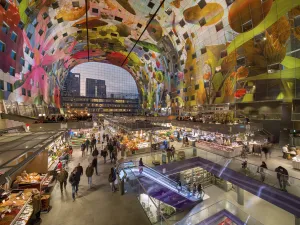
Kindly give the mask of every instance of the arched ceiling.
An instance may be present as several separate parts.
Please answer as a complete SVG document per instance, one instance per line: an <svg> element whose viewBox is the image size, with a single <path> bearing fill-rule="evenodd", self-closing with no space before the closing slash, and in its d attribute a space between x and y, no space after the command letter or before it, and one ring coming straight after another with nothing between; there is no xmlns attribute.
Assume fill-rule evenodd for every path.
<svg viewBox="0 0 300 225"><path fill-rule="evenodd" d="M237 56L243 56L247 58L246 65L256 69L252 72L247 70L244 76L251 74L256 75L265 73L267 65L284 59L284 52L279 56L278 49L273 51L274 57L265 55L271 52L265 51L259 52L253 44L254 38L260 35L266 36L267 44L260 47L267 48L269 42L271 47L284 49L287 39L291 33L297 38L298 29L292 29L292 21L299 13L299 0L137 0L0 0L0 23L8 26L10 31L0 33L0 40L6 44L6 55L4 60L0 61L0 68L7 74L12 64L17 75L26 74L40 78L40 74L46 74L50 82L54 82L54 89L62 87L66 75L71 68L83 62L92 61L110 63L120 66L129 71L135 79L149 107L153 107L153 98L158 103L164 92L172 93L183 106L183 98L194 99L191 105L216 102L231 101L233 95L234 79L225 82L229 75L236 70ZM275 28L280 26L288 28L286 37L281 37ZM17 63L10 59L10 50L16 51L17 61L24 59L25 63ZM16 88L28 83L28 78L17 83ZM252 51L259 56L254 58L246 53ZM18 38L11 44L13 31ZM52 90L45 84L46 90L44 96ZM228 92L224 85L228 85L232 88ZM204 83L214 83L206 87ZM257 58L262 62L255 62ZM40 93L40 88L35 91ZM21 99L26 101L25 96Z"/></svg>

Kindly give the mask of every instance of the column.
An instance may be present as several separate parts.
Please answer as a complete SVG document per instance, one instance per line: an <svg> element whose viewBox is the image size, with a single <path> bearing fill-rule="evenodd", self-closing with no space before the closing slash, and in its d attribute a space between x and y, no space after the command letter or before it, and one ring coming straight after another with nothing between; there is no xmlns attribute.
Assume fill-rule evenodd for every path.
<svg viewBox="0 0 300 225"><path fill-rule="evenodd" d="M237 200L238 204L243 205L244 205L244 190L241 188L236 186L237 194Z"/></svg>
<svg viewBox="0 0 300 225"><path fill-rule="evenodd" d="M296 216L295 217L295 225L300 225L300 218Z"/></svg>

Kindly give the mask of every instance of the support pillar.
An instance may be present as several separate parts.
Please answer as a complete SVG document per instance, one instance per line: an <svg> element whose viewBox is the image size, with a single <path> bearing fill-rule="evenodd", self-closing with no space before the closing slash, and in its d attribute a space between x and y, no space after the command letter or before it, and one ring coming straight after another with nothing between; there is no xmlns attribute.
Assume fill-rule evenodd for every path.
<svg viewBox="0 0 300 225"><path fill-rule="evenodd" d="M300 218L296 216L295 217L295 225L300 225Z"/></svg>
<svg viewBox="0 0 300 225"><path fill-rule="evenodd" d="M237 193L237 200L238 204L243 205L244 205L244 190L242 188L238 187L236 187Z"/></svg>

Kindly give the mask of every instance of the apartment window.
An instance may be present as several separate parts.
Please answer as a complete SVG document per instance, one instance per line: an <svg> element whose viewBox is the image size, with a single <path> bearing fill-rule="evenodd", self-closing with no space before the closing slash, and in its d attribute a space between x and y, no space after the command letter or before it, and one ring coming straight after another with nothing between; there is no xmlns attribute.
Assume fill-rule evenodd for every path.
<svg viewBox="0 0 300 225"><path fill-rule="evenodd" d="M30 54L30 56L33 60L34 56L34 53L32 52Z"/></svg>
<svg viewBox="0 0 300 225"><path fill-rule="evenodd" d="M32 69L32 65L30 63L28 66L28 70L31 71Z"/></svg>
<svg viewBox="0 0 300 225"><path fill-rule="evenodd" d="M31 90L27 90L27 96L30 97L31 97Z"/></svg>
<svg viewBox="0 0 300 225"><path fill-rule="evenodd" d="M189 96L186 96L185 99L185 101L189 101Z"/></svg>
<svg viewBox="0 0 300 225"><path fill-rule="evenodd" d="M200 52L201 50L201 54L205 54L207 52L206 47L202 48L201 48Z"/></svg>
<svg viewBox="0 0 300 225"><path fill-rule="evenodd" d="M42 75L42 80L44 80L44 75Z"/></svg>
<svg viewBox="0 0 300 225"><path fill-rule="evenodd" d="M205 25L206 23L206 21L204 17L201 19L200 18L199 24L201 27Z"/></svg>
<svg viewBox="0 0 300 225"><path fill-rule="evenodd" d="M63 22L63 18L61 17L62 18L58 18L57 21L58 23L62 23Z"/></svg>
<svg viewBox="0 0 300 225"><path fill-rule="evenodd" d="M55 9L59 8L59 6L58 2L54 2L53 4L52 2L52 8Z"/></svg>
<svg viewBox="0 0 300 225"><path fill-rule="evenodd" d="M98 9L96 8L92 8L92 13L94 13L98 14Z"/></svg>
<svg viewBox="0 0 300 225"><path fill-rule="evenodd" d="M30 50L26 45L25 49L25 53L28 54L29 54L29 50Z"/></svg>
<svg viewBox="0 0 300 225"><path fill-rule="evenodd" d="M202 9L206 6L206 1L205 0L201 0L198 2L198 6Z"/></svg>
<svg viewBox="0 0 300 225"><path fill-rule="evenodd" d="M38 33L41 37L42 36L44 32L41 28Z"/></svg>
<svg viewBox="0 0 300 225"><path fill-rule="evenodd" d="M20 64L23 66L25 66L25 61L23 57L21 57L20 60Z"/></svg>
<svg viewBox="0 0 300 225"><path fill-rule="evenodd" d="M28 31L27 36L30 40L32 36L32 33L30 32L29 33Z"/></svg>
<svg viewBox="0 0 300 225"><path fill-rule="evenodd" d="M196 84L195 86L195 90L198 90L199 88L199 84Z"/></svg>
<svg viewBox="0 0 300 225"><path fill-rule="evenodd" d="M47 24L48 29L49 28L53 27L51 26L53 25L51 21Z"/></svg>
<svg viewBox="0 0 300 225"><path fill-rule="evenodd" d="M245 32L250 30L254 27L253 26L252 20L249 20L249 21L243 24L242 27L243 32Z"/></svg>
<svg viewBox="0 0 300 225"><path fill-rule="evenodd" d="M235 0L226 0L227 6L231 5Z"/></svg>
<svg viewBox="0 0 300 225"><path fill-rule="evenodd" d="M25 25L22 21L19 21L18 26L21 30L23 30Z"/></svg>
<svg viewBox="0 0 300 225"><path fill-rule="evenodd" d="M2 24L2 32L6 34L7 34L9 30L9 26L4 22Z"/></svg>
<svg viewBox="0 0 300 225"><path fill-rule="evenodd" d="M0 80L0 89L3 90L4 90L4 81L2 80Z"/></svg>
<svg viewBox="0 0 300 225"><path fill-rule="evenodd" d="M43 17L43 19L49 18L48 17L48 16L47 12L45 12L42 17Z"/></svg>
<svg viewBox="0 0 300 225"><path fill-rule="evenodd" d="M11 76L15 76L15 68L14 67L10 67L9 72L9 73Z"/></svg>
<svg viewBox="0 0 300 225"><path fill-rule="evenodd" d="M11 83L7 82L7 91L12 92L13 92L13 85Z"/></svg>
<svg viewBox="0 0 300 225"><path fill-rule="evenodd" d="M155 4L154 3L150 1L148 4L148 7L152 9L153 8Z"/></svg>
<svg viewBox="0 0 300 225"><path fill-rule="evenodd" d="M16 43L18 35L17 37L17 35L14 31L11 33L11 40Z"/></svg>
<svg viewBox="0 0 300 225"><path fill-rule="evenodd" d="M187 88L185 88L184 87L183 92L187 92Z"/></svg>
<svg viewBox="0 0 300 225"><path fill-rule="evenodd" d="M0 52L5 52L6 46L6 44L4 42L0 41Z"/></svg>
<svg viewBox="0 0 300 225"><path fill-rule="evenodd" d="M191 97L191 101L194 101L195 99L195 95L192 95Z"/></svg>
<svg viewBox="0 0 300 225"><path fill-rule="evenodd" d="M38 24L38 22L36 18L32 23L32 25L36 28Z"/></svg>
<svg viewBox="0 0 300 225"><path fill-rule="evenodd" d="M184 27L185 23L186 22L182 19L179 23L181 27Z"/></svg>
<svg viewBox="0 0 300 225"><path fill-rule="evenodd" d="M22 88L22 95L26 96L26 89L24 88Z"/></svg>

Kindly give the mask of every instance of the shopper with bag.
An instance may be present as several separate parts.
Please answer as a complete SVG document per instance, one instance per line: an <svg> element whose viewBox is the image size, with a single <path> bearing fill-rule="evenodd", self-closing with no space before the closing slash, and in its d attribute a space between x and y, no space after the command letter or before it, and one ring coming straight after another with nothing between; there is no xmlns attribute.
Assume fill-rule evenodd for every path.
<svg viewBox="0 0 300 225"><path fill-rule="evenodd" d="M261 177L261 181L264 182L265 178L265 169L268 169L266 164L263 160L262 163L260 166L259 168L258 166L257 172L260 173Z"/></svg>
<svg viewBox="0 0 300 225"><path fill-rule="evenodd" d="M112 192L115 192L116 190L115 183L116 179L116 175L115 170L112 166L111 171L111 173L109 175L108 180L110 184Z"/></svg>
<svg viewBox="0 0 300 225"><path fill-rule="evenodd" d="M275 169L275 172L277 172L277 179L278 179L281 190L287 192L286 187L288 184L289 175L287 170L284 167L280 166Z"/></svg>

